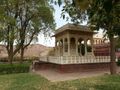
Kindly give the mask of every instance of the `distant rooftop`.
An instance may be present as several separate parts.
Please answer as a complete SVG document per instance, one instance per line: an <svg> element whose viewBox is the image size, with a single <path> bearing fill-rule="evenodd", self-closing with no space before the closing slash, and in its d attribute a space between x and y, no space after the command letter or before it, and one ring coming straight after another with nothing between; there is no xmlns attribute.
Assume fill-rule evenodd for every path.
<svg viewBox="0 0 120 90"><path fill-rule="evenodd" d="M69 24L66 24L61 27L57 29L54 36L64 31L68 30L77 31L86 32L95 33L87 26L74 24L67 23Z"/></svg>

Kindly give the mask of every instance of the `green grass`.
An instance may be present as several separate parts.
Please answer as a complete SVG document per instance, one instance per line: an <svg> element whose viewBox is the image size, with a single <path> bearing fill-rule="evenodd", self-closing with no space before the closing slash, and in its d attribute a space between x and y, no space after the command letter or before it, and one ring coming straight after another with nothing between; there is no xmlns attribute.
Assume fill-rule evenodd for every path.
<svg viewBox="0 0 120 90"><path fill-rule="evenodd" d="M0 90L120 90L120 75L111 76L109 75L100 76L98 77L86 78L68 81L60 82L51 82L40 76L35 74L29 73L22 73L18 74L14 74L4 75L0 75Z"/></svg>

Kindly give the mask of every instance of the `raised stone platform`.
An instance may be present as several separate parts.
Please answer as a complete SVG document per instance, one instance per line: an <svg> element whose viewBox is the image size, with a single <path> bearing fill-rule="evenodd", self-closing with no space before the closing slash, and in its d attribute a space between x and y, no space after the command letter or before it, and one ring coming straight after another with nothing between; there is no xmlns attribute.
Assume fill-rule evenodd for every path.
<svg viewBox="0 0 120 90"><path fill-rule="evenodd" d="M101 70L99 71L104 70L108 70L110 66L109 65L111 64L107 63L93 63L79 64L58 64L47 62L38 62L34 64L34 69L36 70L40 70L53 69L57 71L58 72L62 73L77 72L82 72L86 71L84 72L91 70L96 71L97 70Z"/></svg>

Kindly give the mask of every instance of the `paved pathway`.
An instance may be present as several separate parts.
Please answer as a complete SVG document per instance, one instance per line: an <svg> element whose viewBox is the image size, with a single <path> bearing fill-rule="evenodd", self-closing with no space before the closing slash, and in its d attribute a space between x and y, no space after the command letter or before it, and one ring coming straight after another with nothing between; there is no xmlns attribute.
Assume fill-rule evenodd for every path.
<svg viewBox="0 0 120 90"><path fill-rule="evenodd" d="M35 73L39 74L44 77L51 81L52 82L61 81L72 80L76 79L83 78L91 77L98 76L106 74L109 74L109 71L96 71L82 72L66 73L60 73L54 70L48 69L50 70L43 70L35 71ZM119 67L119 71L120 73L120 69Z"/></svg>

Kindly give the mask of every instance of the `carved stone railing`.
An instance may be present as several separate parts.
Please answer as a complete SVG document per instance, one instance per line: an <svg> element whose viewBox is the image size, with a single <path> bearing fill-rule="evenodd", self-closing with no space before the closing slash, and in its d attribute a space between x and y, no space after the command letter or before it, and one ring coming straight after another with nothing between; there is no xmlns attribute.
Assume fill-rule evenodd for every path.
<svg viewBox="0 0 120 90"><path fill-rule="evenodd" d="M40 60L41 61L53 63L60 64L79 64L92 63L103 63L110 62L110 56L80 56L82 57L78 56L68 56L70 57L66 56L50 56L48 57L41 57Z"/></svg>

